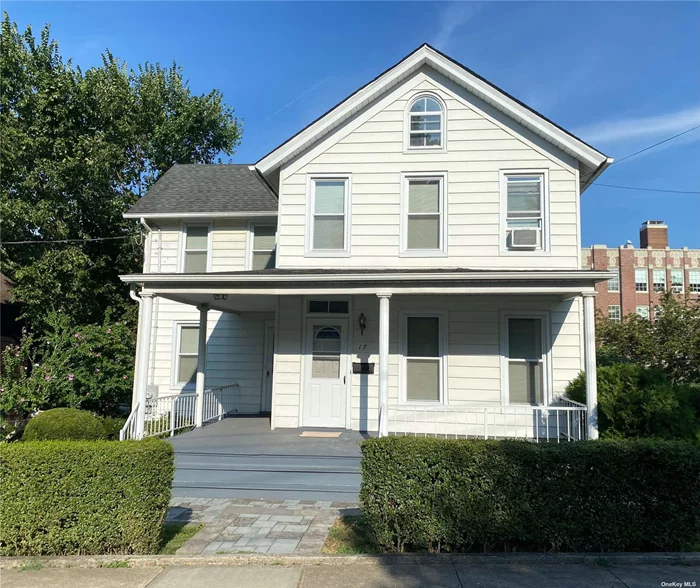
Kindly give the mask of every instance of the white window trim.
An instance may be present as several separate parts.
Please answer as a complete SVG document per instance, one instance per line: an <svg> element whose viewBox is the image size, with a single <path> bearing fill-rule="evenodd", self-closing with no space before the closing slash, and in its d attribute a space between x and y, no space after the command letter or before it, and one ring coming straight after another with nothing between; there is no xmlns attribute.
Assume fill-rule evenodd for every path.
<svg viewBox="0 0 700 588"><path fill-rule="evenodd" d="M621 317L622 319L621 312L621 305L617 304L618 305L608 305L608 318L616 322L621 322ZM612 308L616 308L618 312L619 316L616 318L612 318L610 315L610 309Z"/></svg>
<svg viewBox="0 0 700 588"><path fill-rule="evenodd" d="M404 114L404 153L429 152L447 152L447 108L443 99L435 93L429 92L420 92L410 99L407 103ZM440 122L441 142L441 146L410 146L410 130L411 108L415 102L422 98L431 98L437 101L440 105L442 109ZM428 114L438 114L436 113L425 113Z"/></svg>
<svg viewBox="0 0 700 588"><path fill-rule="evenodd" d="M616 272L617 276L617 288L615 289L610 289L609 284L609 279L606 283L608 290L606 291L610 292L619 293L620 291L620 283L621 273L619 268L614 268L612 269L608 269L608 271Z"/></svg>
<svg viewBox="0 0 700 588"><path fill-rule="evenodd" d="M350 239L351 237L351 206L352 184L352 174L348 173L315 173L313 174L307 174L306 187L306 200L305 257L349 257L351 249ZM341 180L346 182L346 195L344 205L344 213L345 219L344 234L345 248L334 250L313 250L314 207L315 208L313 184L315 180L327 180L333 179Z"/></svg>
<svg viewBox="0 0 700 588"><path fill-rule="evenodd" d="M448 196L447 192L448 186L448 171L436 171L421 173L401 173L400 208L400 257L446 257L448 253ZM439 224L440 236L440 245L438 249L423 250L407 249L408 233L408 210L409 180L431 180L440 179L440 194L439 198L440 220Z"/></svg>
<svg viewBox="0 0 700 588"><path fill-rule="evenodd" d="M640 268L639 267L634 269L635 292L640 293L649 293L649 273L648 268L644 267ZM636 286L637 283L642 284L643 282L637 282L637 272L641 272L645 272L646 277L645 284L647 289L642 290L638 290ZM653 288L653 281L652 283L652 290Z"/></svg>
<svg viewBox="0 0 700 588"><path fill-rule="evenodd" d="M431 310L405 310L399 312L399 405L414 406L444 406L449 405L448 372L448 322L447 311ZM407 400L407 355L407 321L408 317L435 317L439 319L439 330L440 400L436 402L411 400Z"/></svg>
<svg viewBox="0 0 700 588"><path fill-rule="evenodd" d="M182 327L200 327L199 321L173 321L172 342L173 342L172 349L170 384L170 389L185 390L195 390L195 383L181 383L177 381L179 372L180 345L181 331ZM185 354L191 356L193 354Z"/></svg>
<svg viewBox="0 0 700 588"><path fill-rule="evenodd" d="M700 270L696 270L690 269L692 270L688 270L688 274L687 287L688 292L692 294L696 294L699 293L691 288L700 282ZM697 282L693 280L692 276L698 276L699 280Z"/></svg>
<svg viewBox="0 0 700 588"><path fill-rule="evenodd" d="M254 230L256 226L271 226L276 227L275 236L275 246L273 250L275 257L275 267L277 267L277 252L279 237L279 229L277 223L273 222L257 221L249 221L247 229L246 252L246 264L245 269L249 271L253 269L254 239Z"/></svg>
<svg viewBox="0 0 700 588"><path fill-rule="evenodd" d="M658 269L652 269L652 289L654 293L665 293L668 289L668 282L667 277L668 279L667 273L665 269L656 268ZM656 290L656 285L662 283L656 281L656 276L662 274L663 274L663 290Z"/></svg>
<svg viewBox="0 0 700 588"><path fill-rule="evenodd" d="M529 168L527 169L503 169L499 170L500 211L499 216L499 250L501 256L551 256L550 241L550 205L549 168ZM541 248L530 250L514 250L506 248L507 212L507 176L527 176L530 175L542 175L542 221Z"/></svg>
<svg viewBox="0 0 700 588"><path fill-rule="evenodd" d="M670 270L670 285L672 292L674 287L673 280L674 273L680 273L681 278L680 289L679 294L685 292L685 269L675 268Z"/></svg>
<svg viewBox="0 0 700 588"><path fill-rule="evenodd" d="M211 273L212 259L213 231L213 223L199 222L183 222L180 228L178 252L179 252L178 269L179 273L184 273L185 269L186 237L188 227L193 226L191 227L203 226L207 227L207 258L206 271Z"/></svg>
<svg viewBox="0 0 700 588"><path fill-rule="evenodd" d="M553 398L553 386L551 332L551 315L549 311L500 311L500 358L501 398L502 406L535 406L531 404L509 403L509 351L508 320L512 318L541 318L542 331L543 359L543 402L541 406L549 406Z"/></svg>

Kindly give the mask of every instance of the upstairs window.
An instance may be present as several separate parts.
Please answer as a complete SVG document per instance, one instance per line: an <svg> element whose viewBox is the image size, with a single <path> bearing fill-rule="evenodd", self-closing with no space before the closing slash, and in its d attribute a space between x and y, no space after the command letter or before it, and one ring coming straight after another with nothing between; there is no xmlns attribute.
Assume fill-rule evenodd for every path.
<svg viewBox="0 0 700 588"><path fill-rule="evenodd" d="M505 249L509 251L541 251L546 249L545 236L546 207L545 194L546 174L517 174L505 173L502 182L505 192L502 196L505 207Z"/></svg>
<svg viewBox="0 0 700 588"><path fill-rule="evenodd" d="M620 305L608 305L608 317L611 321L620 322L621 320L621 309Z"/></svg>
<svg viewBox="0 0 700 588"><path fill-rule="evenodd" d="M184 256L183 271L186 273L202 273L208 271L209 251L209 233L210 227L207 225L185 225L184 248Z"/></svg>
<svg viewBox="0 0 700 588"><path fill-rule="evenodd" d="M694 293L700 293L700 271L696 270L691 270L688 272L689 292Z"/></svg>
<svg viewBox="0 0 700 588"><path fill-rule="evenodd" d="M419 255L423 254L427 255L444 252L446 248L445 230L446 226L445 204L446 200L444 193L445 178L442 174L434 176L404 177L403 197L402 240L401 252Z"/></svg>
<svg viewBox="0 0 700 588"><path fill-rule="evenodd" d="M415 98L409 108L408 119L407 148L412 149L440 149L444 147L444 109L440 101L430 95Z"/></svg>
<svg viewBox="0 0 700 588"><path fill-rule="evenodd" d="M310 236L309 251L333 254L340 252L347 252L349 248L348 222L349 178L345 177L332 178L328 177L317 177L310 180L311 199Z"/></svg>
<svg viewBox="0 0 700 588"><path fill-rule="evenodd" d="M275 268L276 256L276 225L269 225L255 224L251 226L251 250L250 269L255 270L271 269Z"/></svg>
<svg viewBox="0 0 700 588"><path fill-rule="evenodd" d="M684 292L684 270L680 269L672 269L671 272L671 285L673 293L679 294Z"/></svg>
<svg viewBox="0 0 700 588"><path fill-rule="evenodd" d="M608 292L620 292L620 275L619 270L609 270L611 271L615 271L615 275L611 278L607 280L607 288Z"/></svg>
<svg viewBox="0 0 700 588"><path fill-rule="evenodd" d="M654 292L659 293L664 293L666 290L666 270L662 269L654 269L653 272L653 288Z"/></svg>
<svg viewBox="0 0 700 588"><path fill-rule="evenodd" d="M635 292L648 292L648 270L645 268L635 269Z"/></svg>

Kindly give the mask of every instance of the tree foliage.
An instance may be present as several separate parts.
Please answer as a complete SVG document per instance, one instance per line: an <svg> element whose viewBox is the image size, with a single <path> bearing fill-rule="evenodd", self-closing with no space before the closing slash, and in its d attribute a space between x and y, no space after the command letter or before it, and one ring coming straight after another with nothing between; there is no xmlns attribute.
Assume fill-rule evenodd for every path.
<svg viewBox="0 0 700 588"><path fill-rule="evenodd" d="M660 304L655 308L656 318L653 322L633 314L627 316L619 323L607 319L600 321L597 327L598 353L598 365L612 365L616 363L629 362L663 371L672 383L700 383L700 303L678 297L670 293L664 296Z"/></svg>

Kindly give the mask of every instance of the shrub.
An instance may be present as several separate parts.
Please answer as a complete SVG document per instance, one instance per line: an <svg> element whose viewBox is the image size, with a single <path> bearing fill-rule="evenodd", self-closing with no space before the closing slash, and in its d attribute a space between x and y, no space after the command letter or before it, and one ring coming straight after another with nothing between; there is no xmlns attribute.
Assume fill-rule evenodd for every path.
<svg viewBox="0 0 700 588"><path fill-rule="evenodd" d="M386 549L401 551L408 547L438 551L465 551L474 549L607 551L678 550L699 544L700 534L700 449L688 443L643 440L579 442L566 444L538 444L514 441L474 441L403 437L392 437L363 441L361 505L378 545Z"/></svg>
<svg viewBox="0 0 700 588"><path fill-rule="evenodd" d="M58 408L43 412L31 419L25 428L22 440L29 441L72 440L95 440L106 439L107 437L102 421L90 412L71 408Z"/></svg>
<svg viewBox="0 0 700 588"><path fill-rule="evenodd" d="M174 468L172 446L164 441L150 439L117 443L104 441L54 441L7 444L0 446L0 506L4 519L0 528L0 555L132 554L157 552L161 528L168 505Z"/></svg>
<svg viewBox="0 0 700 588"><path fill-rule="evenodd" d="M124 426L126 422L126 418L109 417L105 417L102 422L105 435L108 440L119 440L119 435L121 430Z"/></svg>
<svg viewBox="0 0 700 588"><path fill-rule="evenodd" d="M597 372L599 427L602 438L631 438L648 437L693 440L697 439L700 422L697 417L696 405L700 396L700 387L689 385L672 385L662 372L633 364L619 364L607 367L598 367ZM584 372L569 384L566 391L570 399L586 403L585 376Z"/></svg>

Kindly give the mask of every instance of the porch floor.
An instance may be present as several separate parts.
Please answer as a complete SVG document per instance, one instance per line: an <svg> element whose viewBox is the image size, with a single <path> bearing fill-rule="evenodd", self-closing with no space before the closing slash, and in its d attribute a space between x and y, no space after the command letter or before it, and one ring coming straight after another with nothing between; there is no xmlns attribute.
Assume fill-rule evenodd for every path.
<svg viewBox="0 0 700 588"><path fill-rule="evenodd" d="M337 438L300 437L301 432L308 429L278 429L271 432L269 417L232 417L170 439L175 449L176 471L173 487L173 496L182 497L265 499L270 500L299 500L356 502L360 484L360 456L359 443L369 435L343 429Z"/></svg>

